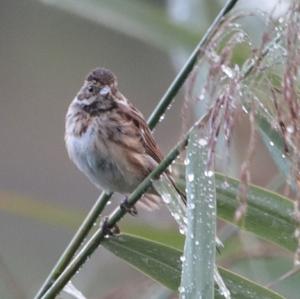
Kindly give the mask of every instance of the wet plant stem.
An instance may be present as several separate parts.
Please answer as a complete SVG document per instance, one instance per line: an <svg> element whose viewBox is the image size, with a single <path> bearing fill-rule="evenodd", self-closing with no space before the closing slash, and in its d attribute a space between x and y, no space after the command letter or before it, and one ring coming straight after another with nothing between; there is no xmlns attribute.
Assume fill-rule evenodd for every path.
<svg viewBox="0 0 300 299"><path fill-rule="evenodd" d="M119 206L110 214L105 223L105 227L103 225L95 232L78 253L67 266L60 276L55 280L51 286L41 298L42 299L53 299L64 287L86 261L88 258L106 238L111 237L107 233L107 229L113 229L117 224L127 213L126 209ZM207 114L196 122L189 130L182 139L166 156L161 162L139 185L131 194L128 198L128 208L132 207L147 190L151 185L153 180L158 178L172 163L186 147L190 135L193 130L205 126L208 122L212 110L209 110Z"/></svg>
<svg viewBox="0 0 300 299"><path fill-rule="evenodd" d="M224 16L234 7L238 0L228 0L224 7L217 16L198 44L185 64L173 81L153 111L148 120L148 126L152 129L156 126L160 119L174 99L179 90L182 86L191 72L198 59L204 55L204 50L221 23ZM107 194L103 192L93 207L76 233L68 246L63 253L38 292L34 299L40 299L46 292L53 284L66 267L68 270L71 265L67 266L89 232L93 224L102 212L105 206L112 194ZM92 238L84 247L82 250L86 248L93 240ZM120 217L119 213L116 212L115 218ZM172 161L176 158L179 153L178 152ZM54 298L52 297L44 297L47 298ZM99 241L97 239L93 241ZM76 258L78 259L78 254Z"/></svg>
<svg viewBox="0 0 300 299"><path fill-rule="evenodd" d="M177 75L153 111L148 120L149 128L153 129L159 121L161 116L163 115L186 80L188 76L191 72L197 61L202 58L205 53L205 49L208 44L215 33L218 29L225 15L230 12L238 1L239 0L228 0L213 22L208 29L192 53L183 67Z"/></svg>
<svg viewBox="0 0 300 299"><path fill-rule="evenodd" d="M66 267L69 263L82 243L85 237L86 237L99 216L102 212L105 207L111 196L111 193L107 193L103 192L99 197L94 205L91 209L79 228L59 259L45 281L36 295L35 299L41 298L41 297L52 284L56 280Z"/></svg>

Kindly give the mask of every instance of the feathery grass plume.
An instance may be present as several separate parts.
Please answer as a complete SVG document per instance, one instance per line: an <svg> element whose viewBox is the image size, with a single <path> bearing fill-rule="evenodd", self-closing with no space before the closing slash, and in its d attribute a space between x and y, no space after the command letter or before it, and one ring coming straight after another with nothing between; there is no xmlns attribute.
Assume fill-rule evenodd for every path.
<svg viewBox="0 0 300 299"><path fill-rule="evenodd" d="M241 111L243 91L243 71L238 63L233 60L234 53L241 47L247 52L251 54L253 47L248 35L236 21L246 15L240 14L226 19L221 26L208 46L205 51L205 58L200 62L195 72L201 72L206 70L206 77L203 81L199 92L194 92L197 86L197 80L194 79L189 81L189 90L188 94L192 95L193 100L203 111L207 107L211 107L212 111L209 122L209 128L208 145L209 149L207 167L210 168L214 163L217 148L217 144L222 135L226 145L226 156L229 161L229 149L232 137L232 133L235 123L237 112ZM248 158L243 165L241 177L241 207L237 212L238 218L241 218L246 210L246 197L247 189L246 187L250 181L249 163L253 153L248 153ZM251 142L256 139L252 136ZM250 144L249 148L254 148ZM254 136L255 130L252 131Z"/></svg>
<svg viewBox="0 0 300 299"><path fill-rule="evenodd" d="M230 157L229 152L233 132L238 116L243 110L250 120L250 129L249 144L244 161L241 166L240 175L241 184L238 198L240 205L237 209L235 215L236 221L241 221L247 212L247 187L251 181L250 164L255 152L256 131L259 126L258 116L264 116L275 130L282 136L284 142L283 157L291 161L292 168L289 175L286 179L287 184L297 183L293 185L297 192L294 193L295 204L294 217L298 225L294 235L298 240L299 245L295 255L295 265L300 263L300 161L299 157L300 139L300 127L298 119L300 115L299 90L300 42L300 4L295 0L281 17L276 19L269 15L260 12L252 13L237 13L225 19L206 49L204 59L200 60L194 71L197 75L196 79L194 74L188 85L188 100L194 102L202 113L210 106L213 111L210 117L209 148L208 168L213 163L216 157L217 145L222 139L226 146L222 148L222 158L226 155L228 162ZM262 24L260 42L254 40L242 24L249 18L257 18ZM238 54L241 50L247 54L242 57Z"/></svg>
<svg viewBox="0 0 300 299"><path fill-rule="evenodd" d="M284 139L287 146L292 149L288 153L292 162L291 176L296 182L295 203L294 215L297 226L295 233L295 236L298 241L298 247L295 254L295 264L300 266L300 179L300 155L299 151L300 147L300 126L299 121L300 111L299 94L300 96L299 83L300 51L300 5L298 1L294 1L287 15L282 22L282 46L285 51L282 62L281 86L277 92L273 92L273 104L275 109L277 125L281 130Z"/></svg>

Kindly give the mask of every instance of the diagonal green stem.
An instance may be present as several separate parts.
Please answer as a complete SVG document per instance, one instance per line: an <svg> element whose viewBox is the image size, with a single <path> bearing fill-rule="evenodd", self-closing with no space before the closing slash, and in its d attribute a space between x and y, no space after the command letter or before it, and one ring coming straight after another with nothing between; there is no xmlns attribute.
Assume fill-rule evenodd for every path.
<svg viewBox="0 0 300 299"><path fill-rule="evenodd" d="M192 71L195 64L204 54L204 50L207 45L218 29L221 22L224 16L234 7L238 0L228 0L224 7L219 13L194 50L183 67L177 75L153 111L148 120L149 128L153 129L159 121L160 117L164 114L166 110L186 80L188 76Z"/></svg>
<svg viewBox="0 0 300 299"><path fill-rule="evenodd" d="M214 34L223 18L234 6L238 0L228 0L227 2L192 53L188 60L169 87L164 95L148 119L148 126L152 129L156 126L160 118L165 112L168 107L189 75L198 59L204 53L203 50ZM41 297L59 276L67 266L82 243L85 237L96 220L103 210L107 202L111 196L111 194L102 193L97 201L69 244L63 253L38 292L34 299L40 299Z"/></svg>
<svg viewBox="0 0 300 299"><path fill-rule="evenodd" d="M89 257L98 247L106 236L106 232L103 226L97 230L87 242L76 256L72 260L58 278L41 298L42 299L53 299L76 273ZM162 161L139 185L131 194L128 198L128 207L132 207L148 189L151 185L153 180L160 176L172 163L178 156L187 144L189 136L194 129L206 125L211 113L211 109L210 111L201 119L196 122L185 135L183 139L170 151ZM120 206L111 213L106 222L106 228L111 228L115 227L117 223L128 212Z"/></svg>
<svg viewBox="0 0 300 299"><path fill-rule="evenodd" d="M101 214L111 196L111 193L107 193L103 192L99 197L79 228L74 236L68 245L55 265L45 281L36 295L35 299L41 298L41 297L58 277L63 271L69 263L87 235L100 214Z"/></svg>

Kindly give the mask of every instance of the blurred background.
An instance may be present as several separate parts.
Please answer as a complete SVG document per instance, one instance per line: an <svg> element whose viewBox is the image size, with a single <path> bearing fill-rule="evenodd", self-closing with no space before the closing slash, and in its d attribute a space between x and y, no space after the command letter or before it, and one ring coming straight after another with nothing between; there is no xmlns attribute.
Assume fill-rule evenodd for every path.
<svg viewBox="0 0 300 299"><path fill-rule="evenodd" d="M139 0L110 1L32 0L25 1L9 0L0 0L0 93L0 136L1 140L0 151L0 298L11 299L32 298L60 255L100 192L82 175L68 159L64 145L64 117L68 106L81 85L87 72L97 66L104 66L113 70L118 77L120 89L147 117L166 89L225 1L217 0ZM100 247L97 252L73 280L76 286L89 298L169 298L170 293ZM269 282L291 267L291 260L287 253L267 246L260 240L253 241L251 235L243 234L232 241L231 249L224 253L223 264L257 281ZM182 246L182 238L177 232L176 226L163 207L158 213L146 213L141 211L138 218L127 217L121 224L121 230L159 240L163 240L176 247ZM178 139L182 131L181 113L184 95L180 92L175 103L155 131L155 136L163 151L167 151ZM261 144L261 154L254 161L253 182L262 185L268 184L268 176L277 170ZM238 176L238 166L247 143L247 124L241 122L236 132L236 161L232 162L228 173ZM287 2L271 0L249 1L241 0L238 6L242 10L259 8L270 12L277 2L276 14L280 14ZM289 298L296 298L296 287L298 275L276 286ZM259 28L256 24L249 24L254 37ZM241 249L238 258L233 260L231 254ZM249 251L257 253L257 257L249 256ZM107 212L115 206L113 201ZM264 168L259 167L263 159ZM62 299L69 295L61 294Z"/></svg>

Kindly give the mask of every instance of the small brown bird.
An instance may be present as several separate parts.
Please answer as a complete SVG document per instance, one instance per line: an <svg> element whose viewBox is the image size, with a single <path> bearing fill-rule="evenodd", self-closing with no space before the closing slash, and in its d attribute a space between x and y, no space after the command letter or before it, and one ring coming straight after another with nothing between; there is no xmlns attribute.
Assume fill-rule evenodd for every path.
<svg viewBox="0 0 300 299"><path fill-rule="evenodd" d="M83 85L70 105L66 116L65 131L65 143L70 158L76 165L97 187L105 190L127 194L133 191L158 164L163 156L141 112L134 107L123 95L118 89L116 76L110 70L103 68L96 68L87 75ZM138 202L146 208L153 209L158 207L159 199L154 190L150 189L148 194ZM181 194L184 201L184 195Z"/></svg>

